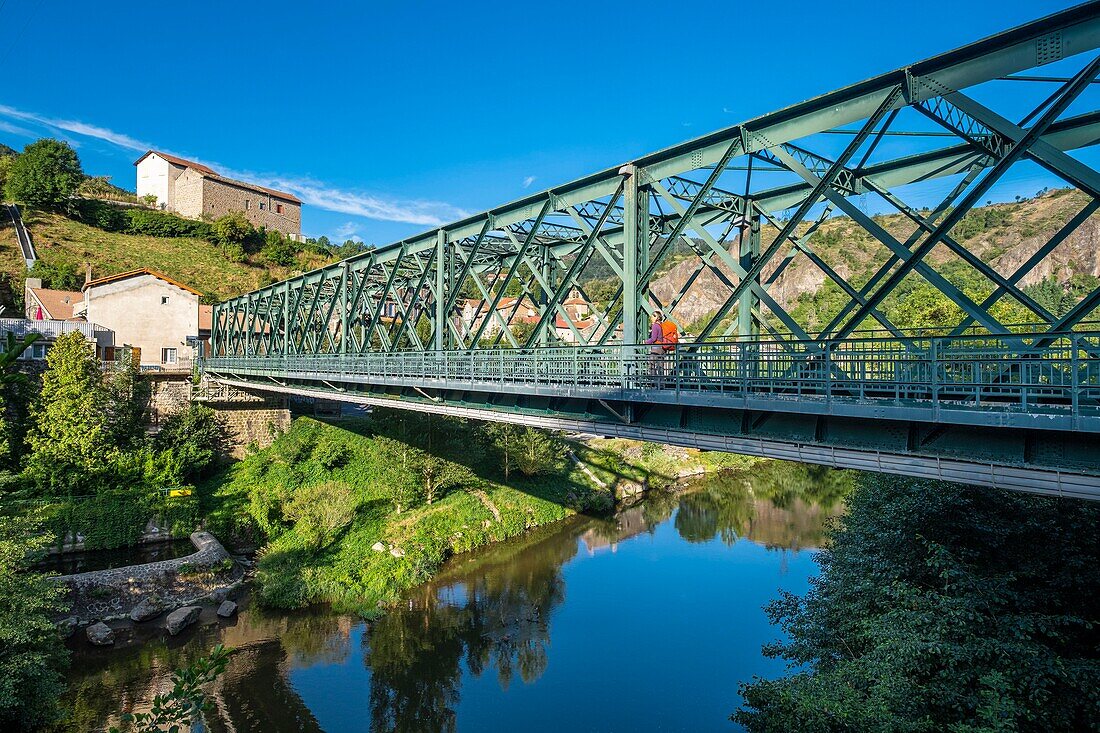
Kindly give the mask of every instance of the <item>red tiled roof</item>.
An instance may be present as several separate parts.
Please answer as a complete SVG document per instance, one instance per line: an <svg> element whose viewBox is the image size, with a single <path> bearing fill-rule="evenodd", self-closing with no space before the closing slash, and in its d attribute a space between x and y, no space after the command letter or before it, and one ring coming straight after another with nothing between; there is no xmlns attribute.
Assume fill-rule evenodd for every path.
<svg viewBox="0 0 1100 733"><path fill-rule="evenodd" d="M211 173L206 176L215 180L251 190L259 191L280 199L294 203L301 204L301 200L292 194L258 185L229 178L216 174Z"/></svg>
<svg viewBox="0 0 1100 733"><path fill-rule="evenodd" d="M212 305L200 304L198 307L198 327L200 331L212 329L212 319L213 307Z"/></svg>
<svg viewBox="0 0 1100 733"><path fill-rule="evenodd" d="M30 291L42 306L44 318L56 320L68 320L73 318L73 306L78 303L83 303L83 293L75 291L65 291L42 288L31 288ZM36 318L35 314L31 313L30 318Z"/></svg>
<svg viewBox="0 0 1100 733"><path fill-rule="evenodd" d="M101 285L137 276L147 275L156 278L199 296L203 295L200 292L186 285L148 268L141 268L139 269L115 274L99 278L86 283L83 287L84 290Z"/></svg>
<svg viewBox="0 0 1100 733"><path fill-rule="evenodd" d="M149 150L133 164L137 165L150 155L154 154L173 164L191 168L203 173L211 175L217 175L215 171L207 166L159 151Z"/></svg>

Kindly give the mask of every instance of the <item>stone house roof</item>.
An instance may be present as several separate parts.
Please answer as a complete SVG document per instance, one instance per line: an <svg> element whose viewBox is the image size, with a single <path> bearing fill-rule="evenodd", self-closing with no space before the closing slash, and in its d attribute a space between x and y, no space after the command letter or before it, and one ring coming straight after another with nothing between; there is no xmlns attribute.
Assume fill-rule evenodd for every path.
<svg viewBox="0 0 1100 733"><path fill-rule="evenodd" d="M292 203L301 204L301 200L292 194L251 183L241 181L223 176L208 166L159 151L149 150L134 162L135 167L148 157L154 154L173 164L194 170L206 178L237 187L266 194Z"/></svg>
<svg viewBox="0 0 1100 733"><path fill-rule="evenodd" d="M83 290L132 277L148 275L168 283L193 294L201 297L201 293L193 288L170 278L149 268L140 268L138 269L106 276L86 282L83 287Z"/></svg>

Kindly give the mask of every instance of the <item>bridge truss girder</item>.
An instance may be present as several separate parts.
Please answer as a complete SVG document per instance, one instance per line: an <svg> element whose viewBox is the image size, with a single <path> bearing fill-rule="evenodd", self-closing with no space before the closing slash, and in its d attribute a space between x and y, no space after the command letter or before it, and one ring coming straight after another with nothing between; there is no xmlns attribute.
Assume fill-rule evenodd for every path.
<svg viewBox="0 0 1100 733"><path fill-rule="evenodd" d="M784 341L836 340L872 325L899 337L904 332L884 315L882 305L908 277L922 277L965 314L961 322L940 324L958 333L974 324L995 335L1009 332L993 311L1002 298L1013 299L1053 334L1073 327L1100 305L1100 292L1091 293L1068 313L1057 318L1024 292L1019 281L1100 207L1100 173L1067 153L1100 141L1100 110L1068 114L1096 78L1100 60L1089 55L1100 46L1100 3L1090 2L948 53L458 221L216 305L212 341L215 356L274 356L408 350L470 350L483 346L530 347L564 342L591 346L642 340L647 314L660 307L674 321L697 279L707 274L724 289L722 306L698 327L698 338L768 335ZM1035 163L1085 194L1087 203L1019 269L1001 274L957 240L952 231L1014 165ZM970 90L1010 75L1080 54L1080 69L1016 123L978 102ZM848 299L825 327L814 334L774 297L775 285L792 264L802 261L820 270ZM885 248L886 260L866 283L854 284L815 250L810 237L834 214L842 215ZM907 116L953 136L950 142L900 157L886 154L884 141ZM928 255L943 247L988 280L989 295L975 300L938 272ZM921 211L906 203L902 187L939 178L956 183L937 206ZM873 196L913 224L907 237L890 233L853 200ZM678 253L692 261L683 287L663 301L652 292L655 280ZM822 132L856 124L842 150L827 150ZM594 270L613 284L608 293L586 293ZM583 319L565 304L576 293L585 304ZM1008 83L1008 102L1023 82Z"/></svg>

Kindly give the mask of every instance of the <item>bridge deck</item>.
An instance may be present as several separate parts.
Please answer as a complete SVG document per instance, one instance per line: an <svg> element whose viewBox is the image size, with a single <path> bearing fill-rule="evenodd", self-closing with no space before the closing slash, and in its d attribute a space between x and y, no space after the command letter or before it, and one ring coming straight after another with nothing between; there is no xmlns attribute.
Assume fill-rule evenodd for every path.
<svg viewBox="0 0 1100 733"><path fill-rule="evenodd" d="M462 351L410 351L379 353L212 358L205 368L219 374L267 378L307 380L334 385L363 384L584 398L626 402L718 407L884 419L1100 433L1100 332L1061 335L974 336L945 338L848 340L837 342L775 342L771 341L686 343L669 352L654 355L648 346L567 347Z"/></svg>

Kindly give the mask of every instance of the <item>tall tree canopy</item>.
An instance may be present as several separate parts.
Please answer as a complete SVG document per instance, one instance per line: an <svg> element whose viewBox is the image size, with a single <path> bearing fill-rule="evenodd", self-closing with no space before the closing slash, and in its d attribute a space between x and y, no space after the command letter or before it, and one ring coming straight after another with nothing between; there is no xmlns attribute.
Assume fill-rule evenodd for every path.
<svg viewBox="0 0 1100 733"><path fill-rule="evenodd" d="M78 156L71 146L60 140L42 139L26 146L22 154L13 160L7 170L5 185L6 196L13 200L33 206L51 209L65 208L83 180L84 176Z"/></svg>
<svg viewBox="0 0 1100 733"><path fill-rule="evenodd" d="M746 704L732 716L751 731L950 731L961 733L1008 731L1100 731L1100 504L1050 498L894 476L864 475L850 501L850 514L840 522L832 547L820 553L822 572L804 598L786 593L768 608L769 615L786 630L790 640L765 647L765 654L785 658L798 667L793 675L775 680L757 679L740 687Z"/></svg>

